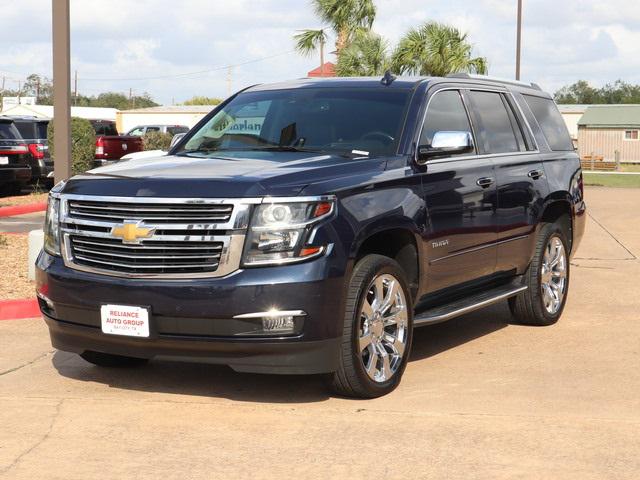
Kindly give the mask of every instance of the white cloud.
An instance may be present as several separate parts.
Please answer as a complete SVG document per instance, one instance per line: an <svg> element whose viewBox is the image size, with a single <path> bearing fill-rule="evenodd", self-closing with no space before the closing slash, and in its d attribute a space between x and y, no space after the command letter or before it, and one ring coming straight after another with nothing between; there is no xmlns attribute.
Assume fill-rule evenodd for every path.
<svg viewBox="0 0 640 480"><path fill-rule="evenodd" d="M320 26L307 0L245 0L225 1L199 0L72 0L72 68L78 70L80 91L90 94L105 90L148 92L161 102L179 101L194 95L224 96L227 92L227 70L219 70L180 78L143 80L112 80L116 78L157 77L213 69L230 64L282 54L274 58L235 67L232 76L234 90L250 84L300 77L317 65L317 58L304 58L294 53L291 36L298 29ZM620 78L640 84L640 9L629 9L629 0L529 0L524 2L523 75L550 90L583 78L600 85ZM488 57L491 74L506 77L513 76L515 51L515 0L377 0L378 14L374 28L394 44L407 29L428 20L450 23L468 33L476 54ZM17 80L32 72L51 75L50 21L51 0L22 0L3 5L3 27L0 33L0 73Z"/></svg>

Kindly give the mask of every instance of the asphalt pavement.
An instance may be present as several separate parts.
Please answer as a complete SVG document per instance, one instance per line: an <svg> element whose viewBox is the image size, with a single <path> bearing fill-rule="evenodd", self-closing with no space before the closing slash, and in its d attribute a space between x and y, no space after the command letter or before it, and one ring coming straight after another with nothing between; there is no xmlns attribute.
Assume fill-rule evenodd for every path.
<svg viewBox="0 0 640 480"><path fill-rule="evenodd" d="M222 366L156 361L136 369L103 369L90 365L74 355L52 350L45 326L40 319L0 321L0 479L197 479L274 478L493 479L632 479L640 477L640 368L640 190L591 188L586 192L590 215L585 238L572 263L571 288L566 309L558 324L547 328L515 325L505 304L416 331L411 358L399 389L380 399L361 401L330 396L319 377L238 374Z"/></svg>

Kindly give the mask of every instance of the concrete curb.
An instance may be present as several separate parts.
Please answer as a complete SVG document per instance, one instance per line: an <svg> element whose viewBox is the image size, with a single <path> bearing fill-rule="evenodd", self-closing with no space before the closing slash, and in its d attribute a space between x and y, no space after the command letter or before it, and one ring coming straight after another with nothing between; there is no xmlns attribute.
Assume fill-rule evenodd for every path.
<svg viewBox="0 0 640 480"><path fill-rule="evenodd" d="M39 317L41 315L37 300L36 298L31 298L28 299L0 301L0 321L7 320L12 320Z"/></svg>
<svg viewBox="0 0 640 480"><path fill-rule="evenodd" d="M4 207L0 207L0 217L6 217L19 215L43 211L46 211L47 206L47 202L40 202L36 203Z"/></svg>

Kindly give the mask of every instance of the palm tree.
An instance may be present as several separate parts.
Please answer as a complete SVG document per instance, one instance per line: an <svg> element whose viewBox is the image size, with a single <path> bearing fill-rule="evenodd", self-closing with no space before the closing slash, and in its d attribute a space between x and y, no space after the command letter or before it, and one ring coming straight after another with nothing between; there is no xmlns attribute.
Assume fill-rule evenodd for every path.
<svg viewBox="0 0 640 480"><path fill-rule="evenodd" d="M330 25L336 35L336 51L338 55L343 48L345 48L359 30L370 30L376 15L376 9L373 0L313 0L314 9L316 13L324 23Z"/></svg>
<svg viewBox="0 0 640 480"><path fill-rule="evenodd" d="M320 53L320 59L321 77L324 73L324 49L327 39L327 35L325 29L308 29L302 31L294 36L294 40L296 41L296 50L306 56L311 56L318 49Z"/></svg>
<svg viewBox="0 0 640 480"><path fill-rule="evenodd" d="M363 31L357 33L352 40L341 52L338 58L336 69L337 76L372 76L383 75L385 71L389 69L390 65L390 59L388 53L388 42L379 35L369 31Z"/></svg>
<svg viewBox="0 0 640 480"><path fill-rule="evenodd" d="M346 47L358 31L370 29L375 18L376 9L373 0L313 0L313 6L316 13L325 24L334 32L336 40L335 44L338 57L341 50ZM305 55L312 55L316 50L320 50L321 68L324 64L324 49L327 39L327 28L307 29L293 36L296 43L296 50Z"/></svg>
<svg viewBox="0 0 640 480"><path fill-rule="evenodd" d="M428 22L417 28L409 30L400 41L392 57L393 71L403 74L413 74L435 76L445 76L449 74L462 72L484 74L488 71L487 60L483 57L472 58L472 45L467 42L467 35L462 33L456 28L435 22Z"/></svg>

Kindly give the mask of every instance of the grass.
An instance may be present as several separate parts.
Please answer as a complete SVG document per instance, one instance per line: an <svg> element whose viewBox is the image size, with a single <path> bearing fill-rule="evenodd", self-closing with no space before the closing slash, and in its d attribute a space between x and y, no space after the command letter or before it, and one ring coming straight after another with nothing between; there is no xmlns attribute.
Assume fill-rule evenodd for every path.
<svg viewBox="0 0 640 480"><path fill-rule="evenodd" d="M606 174L590 173L583 170L584 180L584 184L587 186L601 186L608 187L631 188L640 188L640 175L624 175Z"/></svg>
<svg viewBox="0 0 640 480"><path fill-rule="evenodd" d="M623 173L624 172L640 172L640 165L624 164L621 165Z"/></svg>
<svg viewBox="0 0 640 480"><path fill-rule="evenodd" d="M7 240L5 235L0 234L0 247L3 247L7 245Z"/></svg>

